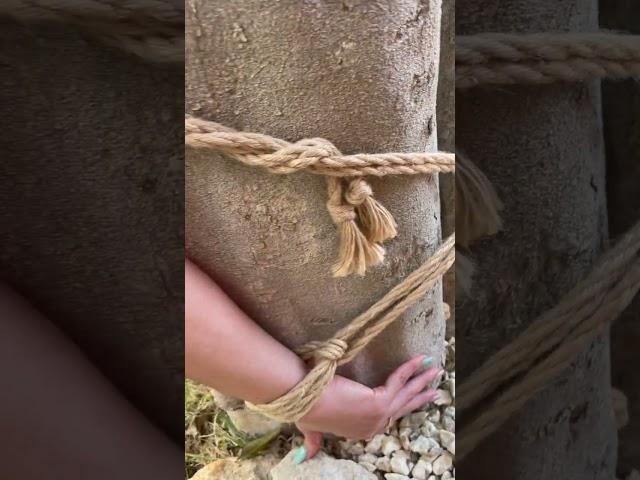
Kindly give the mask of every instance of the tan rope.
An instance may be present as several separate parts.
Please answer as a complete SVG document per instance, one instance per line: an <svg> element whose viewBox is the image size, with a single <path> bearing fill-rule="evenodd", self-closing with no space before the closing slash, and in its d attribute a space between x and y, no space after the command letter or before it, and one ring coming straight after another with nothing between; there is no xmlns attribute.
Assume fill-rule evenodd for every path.
<svg viewBox="0 0 640 480"><path fill-rule="evenodd" d="M396 236L397 230L393 216L378 202L374 199L371 187L362 177L366 175L378 176L428 174L455 171L455 155L447 153L396 153L344 155L326 139L305 139L292 143L262 134L239 132L216 123L188 116L185 120L185 144L192 148L221 153L246 165L263 168L274 174L288 174L303 171L326 176L328 184L328 197L327 206L331 219L338 228L340 240L338 258L333 270L335 276L340 277L352 274L364 275L367 268L384 262L385 251L381 243ZM351 177L347 183L342 177Z"/></svg>
<svg viewBox="0 0 640 480"><path fill-rule="evenodd" d="M0 4L0 14L6 14L21 21L32 23L51 22L71 25L88 35L96 37L103 42L152 62L175 63L184 61L184 2L179 0L4 0Z"/></svg>
<svg viewBox="0 0 640 480"><path fill-rule="evenodd" d="M534 321L520 336L494 355L458 388L458 406L464 411L469 411L475 406L482 412L467 425L462 427L457 453L459 460L474 449L482 440L495 431L537 393L549 385L564 371L591 340L605 329L630 303L640 288L640 222L638 222L619 242L602 257L589 276L575 287L560 303ZM492 393L502 391L497 399L490 401ZM522 378L514 380L520 374Z"/></svg>
<svg viewBox="0 0 640 480"><path fill-rule="evenodd" d="M488 33L469 36L457 36L456 41L456 88L464 89L482 85L545 84L559 81L568 82L577 82L594 79L615 79L640 78L640 36L600 32L599 33L515 34Z"/></svg>
<svg viewBox="0 0 640 480"><path fill-rule="evenodd" d="M451 235L426 262L369 309L357 317L347 326L340 330L330 340L310 342L295 350L304 360L313 361L313 367L305 378L286 394L269 404L257 405L249 404L249 407L271 418L284 422L293 422L299 420L311 409L333 377L338 366L349 362L355 358L365 346L416 302L424 297L434 284L451 266L455 259L455 236Z"/></svg>

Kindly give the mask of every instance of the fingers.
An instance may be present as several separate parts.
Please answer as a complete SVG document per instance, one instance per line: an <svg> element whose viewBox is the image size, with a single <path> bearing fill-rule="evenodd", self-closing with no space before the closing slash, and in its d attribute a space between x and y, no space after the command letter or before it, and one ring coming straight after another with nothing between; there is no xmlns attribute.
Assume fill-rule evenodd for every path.
<svg viewBox="0 0 640 480"><path fill-rule="evenodd" d="M401 418L409 413L422 407L428 403L432 402L437 399L438 395L437 391L429 389L414 396L395 413L394 418L395 419Z"/></svg>
<svg viewBox="0 0 640 480"><path fill-rule="evenodd" d="M418 394L424 391L427 386L433 382L443 371L438 368L431 368L408 381L400 390L392 401L391 405L391 409L394 413L414 398Z"/></svg>
<svg viewBox="0 0 640 480"><path fill-rule="evenodd" d="M304 436L304 445L298 450L294 456L294 463L301 463L312 458L320 451L323 437L322 433L315 431L301 430Z"/></svg>
<svg viewBox="0 0 640 480"><path fill-rule="evenodd" d="M388 398L394 398L407 382L423 365L423 361L426 359L426 355L421 355L406 362L396 369L388 378L384 386L376 389L380 394L380 389L391 396Z"/></svg>

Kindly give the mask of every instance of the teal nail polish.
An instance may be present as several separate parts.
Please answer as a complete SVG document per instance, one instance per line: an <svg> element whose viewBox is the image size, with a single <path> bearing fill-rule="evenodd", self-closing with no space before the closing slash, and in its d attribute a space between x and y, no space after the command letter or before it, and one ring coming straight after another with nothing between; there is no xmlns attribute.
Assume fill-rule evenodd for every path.
<svg viewBox="0 0 640 480"><path fill-rule="evenodd" d="M294 465L298 465L304 461L306 459L307 455L307 451L305 447L301 446L295 450L292 461Z"/></svg>
<svg viewBox="0 0 640 480"><path fill-rule="evenodd" d="M433 362L433 357L428 357L424 359L422 363L423 367L425 367L426 368L431 366Z"/></svg>

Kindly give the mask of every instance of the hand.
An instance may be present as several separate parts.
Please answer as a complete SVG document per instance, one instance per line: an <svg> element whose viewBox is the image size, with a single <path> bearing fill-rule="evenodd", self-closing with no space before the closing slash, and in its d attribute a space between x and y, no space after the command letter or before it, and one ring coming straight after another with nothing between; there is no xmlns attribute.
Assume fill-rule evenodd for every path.
<svg viewBox="0 0 640 480"><path fill-rule="evenodd" d="M403 364L389 376L385 384L375 388L371 388L341 376L336 376L313 407L296 425L305 437L304 446L296 454L294 461L299 463L316 455L320 448L323 433L330 433L350 439L368 439L379 433L383 432L390 420L394 421L436 399L438 394L433 390L426 388L442 373L439 369L431 368L415 376L416 372L427 363L426 356L422 355Z"/></svg>

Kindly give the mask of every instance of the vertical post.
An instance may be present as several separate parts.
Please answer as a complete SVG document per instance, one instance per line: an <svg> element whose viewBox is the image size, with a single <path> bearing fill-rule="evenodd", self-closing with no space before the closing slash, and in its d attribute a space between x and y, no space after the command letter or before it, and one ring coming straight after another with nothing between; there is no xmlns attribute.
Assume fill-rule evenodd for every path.
<svg viewBox="0 0 640 480"><path fill-rule="evenodd" d="M376 2L301 2L290 0L277 2L188 0L187 7L186 83L188 113L238 129L264 133L293 141L307 137L326 137L344 153L436 150L436 120L435 115L441 0ZM188 255L219 281L230 295L257 321L279 340L292 347L310 340L326 339L363 311L427 259L441 242L438 177L424 175L370 180L376 196L393 214L398 224L398 237L387 243L387 262L361 277L333 278L330 270L337 252L337 234L326 210L325 178L303 173L280 177L219 157L188 151L186 170L186 245ZM424 353L441 358L444 332L441 285L439 281L432 291L378 338L355 360L341 372L370 385L378 384L396 367L412 355Z"/></svg>
<svg viewBox="0 0 640 480"><path fill-rule="evenodd" d="M504 232L473 246L472 253L477 266L472 293L457 310L457 369L462 381L490 355L509 342L539 314L551 307L585 274L601 252L607 237L604 167L599 85L591 83L504 88L481 87L458 93L456 100L456 142L487 175L496 188L503 202ZM541 393L459 466L459 477L502 479L576 478L612 479L615 471L616 439L611 402L608 334L604 334L592 343L560 380ZM533 2L488 0L481 2L458 0L456 11L456 28L458 36L486 32L547 32L592 30L597 28L597 6L594 0Z"/></svg>

